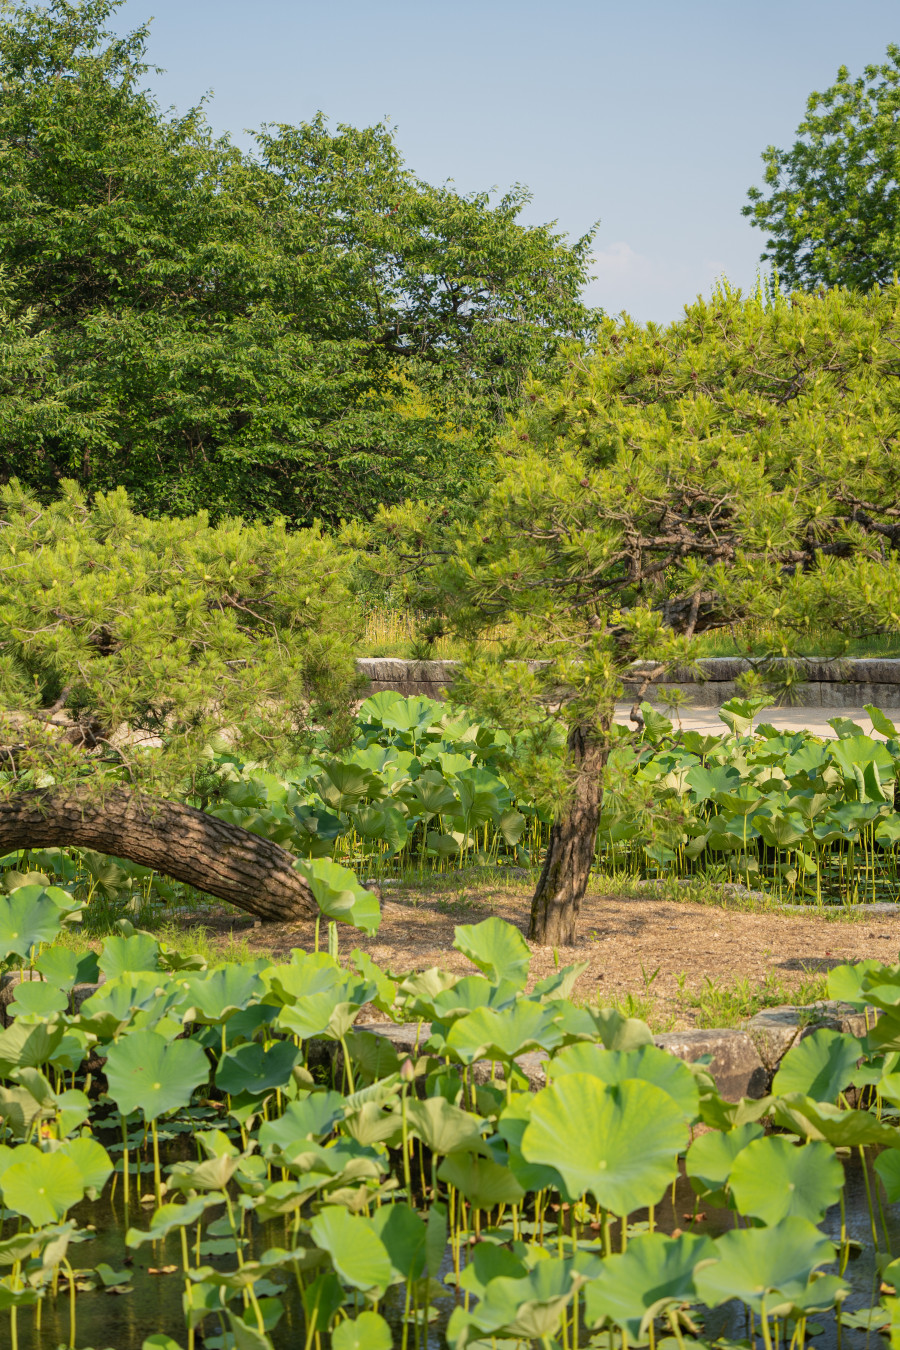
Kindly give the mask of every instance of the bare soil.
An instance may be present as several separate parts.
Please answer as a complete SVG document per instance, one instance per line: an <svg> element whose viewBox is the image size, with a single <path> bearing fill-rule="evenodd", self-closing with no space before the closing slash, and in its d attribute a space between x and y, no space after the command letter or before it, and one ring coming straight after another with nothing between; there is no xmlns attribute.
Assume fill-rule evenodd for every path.
<svg viewBox="0 0 900 1350"><path fill-rule="evenodd" d="M722 900L716 904L661 898L645 891L628 895L591 892L586 896L579 924L580 943L557 951L532 945L531 981L538 981L559 966L586 961L573 994L578 1002L625 1005L633 1015L645 1017L657 1029L680 1029L694 1025L726 1025L737 1020L741 1008L755 993L767 1005L824 996L823 978L833 966L873 957L888 963L896 961L900 944L900 919L878 915L866 918L865 907L849 912L794 914ZM339 925L342 954L360 946L386 970L402 974L435 966L473 974L471 964L452 947L455 925L476 923L494 913L526 932L532 883L528 876L471 872L439 876L422 884L382 883L382 924L373 938ZM251 951L284 959L292 948L312 949L314 937L313 923L258 924L238 930ZM207 929L229 936L234 930L234 916L210 914Z"/></svg>

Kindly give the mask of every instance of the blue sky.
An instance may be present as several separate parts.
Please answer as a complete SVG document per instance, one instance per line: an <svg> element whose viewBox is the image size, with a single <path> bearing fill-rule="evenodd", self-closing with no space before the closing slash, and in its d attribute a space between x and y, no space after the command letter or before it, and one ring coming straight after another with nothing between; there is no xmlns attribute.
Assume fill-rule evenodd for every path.
<svg viewBox="0 0 900 1350"><path fill-rule="evenodd" d="M739 214L749 185L761 182L760 153L767 144L790 145L810 90L828 87L842 62L854 73L883 59L887 43L900 40L900 6L893 0L564 0L549 5L530 0L382 0L239 0L127 0L114 22L124 30L154 15L149 57L168 72L150 82L162 103L183 109L211 90L211 124L236 136L265 121L299 123L321 110L337 121L360 125L390 118L406 161L421 177L466 191L525 183L534 195L526 219L557 222L574 237L599 219L591 300L613 313L625 308L639 320L669 320L720 274L745 287L754 284L763 237Z"/></svg>

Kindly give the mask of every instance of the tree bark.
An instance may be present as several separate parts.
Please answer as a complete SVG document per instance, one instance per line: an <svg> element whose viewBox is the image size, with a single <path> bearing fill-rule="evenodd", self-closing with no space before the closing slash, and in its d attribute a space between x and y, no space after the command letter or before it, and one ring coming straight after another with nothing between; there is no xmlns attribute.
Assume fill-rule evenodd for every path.
<svg viewBox="0 0 900 1350"><path fill-rule="evenodd" d="M577 921L593 863L597 829L602 798L602 773L608 754L608 745L593 740L587 728L575 726L569 734L568 755L576 770L573 796L565 815L553 824L543 868L532 900L529 939L543 945L574 946Z"/></svg>
<svg viewBox="0 0 900 1350"><path fill-rule="evenodd" d="M294 869L294 856L274 843L188 806L144 796L118 787L102 796L83 790L48 789L20 792L0 804L0 854L16 849L77 846L128 859L204 891L264 919L287 922L315 917L319 909L306 880Z"/></svg>

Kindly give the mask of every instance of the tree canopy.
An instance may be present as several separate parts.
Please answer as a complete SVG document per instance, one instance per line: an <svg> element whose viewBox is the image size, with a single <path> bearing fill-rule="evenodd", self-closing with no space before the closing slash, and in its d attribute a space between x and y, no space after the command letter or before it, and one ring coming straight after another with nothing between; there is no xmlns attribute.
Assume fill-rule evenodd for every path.
<svg viewBox="0 0 900 1350"><path fill-rule="evenodd" d="M66 477L90 491L125 487L138 510L154 515L196 512L307 522L361 515L410 496L453 501L484 465L489 438L517 399L526 371L552 366L561 339L588 333L595 317L578 299L587 274L590 235L571 245L551 226L525 227L518 218L529 197L520 187L495 202L486 194L464 195L420 181L404 164L388 127L329 129L321 115L306 125L263 127L247 153L210 129L202 103L182 115L162 111L144 87L148 27L117 37L108 26L121 0L54 0L47 10L28 4L6 11L0 23L0 252L8 325L0 331L6 369L15 358L25 378L5 379L0 410L0 477L16 476L47 501Z"/></svg>
<svg viewBox="0 0 900 1350"><path fill-rule="evenodd" d="M863 76L853 79L843 65L834 84L823 93L813 92L807 101L807 115L797 128L797 139L788 151L770 146L763 152L765 189L752 187L742 213L769 236L762 260L773 263L785 289L846 285L865 291L877 284L889 284L900 267L900 46L890 44L885 64L865 66Z"/></svg>
<svg viewBox="0 0 900 1350"><path fill-rule="evenodd" d="M155 521L135 515L122 488L88 502L76 484L64 482L61 497L46 507L15 481L0 490L0 708L13 775L5 783L6 791L32 786L48 773L58 782L111 779L147 791L190 794L197 775L203 772L205 748L219 738L248 758L278 759L309 745L317 728L342 722L356 678L353 657L356 612L347 589L348 556L318 528L288 531L283 521L260 526L225 520L213 527L205 514Z"/></svg>
<svg viewBox="0 0 900 1350"><path fill-rule="evenodd" d="M803 634L831 626L836 654L848 638L900 630L900 420L900 286L861 297L838 288L823 295L745 299L725 288L688 308L683 319L666 328L604 321L593 355L573 351L561 386L533 383L498 452L494 478L468 520L445 529L413 509L383 511L373 535L385 572L404 572L417 600L472 641L461 692L468 702L515 733L520 754L513 766L532 792L555 805L557 819L532 914L532 937L569 943L592 862L604 764L622 732L613 725L613 710L628 663L645 660L648 679L695 661L700 631L749 618L772 621L781 633L777 651L790 656ZM567 742L566 756L548 756L547 746Z"/></svg>

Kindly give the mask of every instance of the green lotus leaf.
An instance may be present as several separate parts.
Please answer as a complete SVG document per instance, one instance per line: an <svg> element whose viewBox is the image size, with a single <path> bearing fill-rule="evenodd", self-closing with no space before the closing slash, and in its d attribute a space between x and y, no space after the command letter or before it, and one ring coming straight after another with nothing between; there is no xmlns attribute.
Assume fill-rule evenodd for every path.
<svg viewBox="0 0 900 1350"><path fill-rule="evenodd" d="M105 1068L109 1093L123 1116L140 1110L148 1122L165 1113L187 1106L195 1089L209 1080L209 1064L203 1051L196 1043L186 1040L169 1041L151 1029L145 1028L130 1034L108 1048Z"/></svg>
<svg viewBox="0 0 900 1350"><path fill-rule="evenodd" d="M838 965L828 972L827 987L829 998L853 1004L864 1009L867 1000L864 987L869 977L877 972L887 972L887 968L879 961L870 958L860 962Z"/></svg>
<svg viewBox="0 0 900 1350"><path fill-rule="evenodd" d="M1 1182L4 1206L25 1217L35 1228L54 1223L62 1219L70 1208L82 1200L85 1190L81 1171L76 1162L61 1151L46 1154L26 1144L16 1149L16 1158L3 1173Z"/></svg>
<svg viewBox="0 0 900 1350"><path fill-rule="evenodd" d="M510 1007L500 1010L482 1007L454 1021L446 1038L446 1046L463 1064L470 1064L481 1057L509 1062L516 1056L528 1050L549 1049L560 1043L561 1033L557 1025L554 1010L546 1005L520 1000Z"/></svg>
<svg viewBox="0 0 900 1350"><path fill-rule="evenodd" d="M41 944L53 942L61 930L64 917L59 907L47 894L46 887L39 885L27 885L17 889L7 896L0 897L0 960L15 954L26 960L35 948Z"/></svg>
<svg viewBox="0 0 900 1350"><path fill-rule="evenodd" d="M284 1087L291 1080L292 1070L301 1057L301 1053L291 1041L275 1041L265 1048L257 1042L246 1043L226 1052L220 1060L215 1077L216 1086L222 1091L235 1096L245 1093L260 1095Z"/></svg>
<svg viewBox="0 0 900 1350"><path fill-rule="evenodd" d="M232 1014L259 1002L265 991L265 987L257 972L246 964L234 962L221 965L197 975L182 980L185 1020L211 1025L219 1025L230 1018Z"/></svg>
<svg viewBox="0 0 900 1350"><path fill-rule="evenodd" d="M630 1241L626 1252L607 1257L585 1288L585 1317L589 1325L597 1326L607 1319L623 1330L632 1345L644 1341L648 1324L666 1308L677 1304L695 1302L697 1297L694 1275L699 1265L715 1255L714 1245L708 1237L685 1233L676 1238L654 1233L639 1235Z"/></svg>
<svg viewBox="0 0 900 1350"><path fill-rule="evenodd" d="M730 1130L712 1130L697 1137L688 1148L685 1164L686 1172L696 1193L711 1205L725 1206L729 1201L726 1190L735 1159L750 1142L762 1138L764 1132L761 1126L753 1122L748 1122Z"/></svg>
<svg viewBox="0 0 900 1350"><path fill-rule="evenodd" d="M442 1097L429 1097L422 1100L410 1099L407 1104L407 1121L410 1134L420 1139L432 1153L446 1155L458 1152L470 1152L487 1153L482 1135L480 1118L471 1114L452 1104Z"/></svg>
<svg viewBox="0 0 900 1350"><path fill-rule="evenodd" d="M156 1242L162 1240L171 1232L181 1228L191 1226L200 1220L207 1209L223 1202L225 1196L210 1194L188 1200L184 1203L167 1203L158 1208L153 1214L150 1229L146 1231L130 1228L126 1234L126 1247L135 1248L149 1242Z"/></svg>
<svg viewBox="0 0 900 1350"><path fill-rule="evenodd" d="M425 1270L426 1260L427 1227L425 1222L404 1203L388 1203L375 1210L371 1220L373 1228L387 1250L396 1278L403 1280L418 1280Z"/></svg>
<svg viewBox="0 0 900 1350"><path fill-rule="evenodd" d="M336 1274L343 1284L365 1291L376 1289L383 1293L393 1279L392 1265L388 1251L369 1220L361 1216L351 1214L341 1206L324 1206L310 1221L310 1234L316 1246L329 1254Z"/></svg>
<svg viewBox="0 0 900 1350"><path fill-rule="evenodd" d="M48 983L59 989L68 990L78 983L97 983L99 976L99 969L96 952L79 953L55 944L41 953L34 963L36 968L44 977Z"/></svg>
<svg viewBox="0 0 900 1350"><path fill-rule="evenodd" d="M112 1039L127 1028L135 1029L141 1025L141 1018L157 1023L177 1000L178 990L166 987L166 977L151 970L124 974L106 982L81 1005L77 1024L80 1029L91 1033L104 1041Z"/></svg>
<svg viewBox="0 0 900 1350"><path fill-rule="evenodd" d="M695 1120L699 1110L699 1093L696 1079L688 1067L676 1057L653 1045L643 1045L628 1051L610 1051L596 1044L580 1042L563 1048L547 1063L547 1075L554 1081L566 1074L575 1073L588 1073L611 1085L632 1078L652 1083L667 1093L678 1105L688 1122Z"/></svg>
<svg viewBox="0 0 900 1350"><path fill-rule="evenodd" d="M484 976L465 976L450 988L436 994L432 1001L431 1008L433 1020L447 1022L466 1015L476 1009L486 1007L501 1009L515 1005L521 997L521 988L515 984L504 979L495 984Z"/></svg>
<svg viewBox="0 0 900 1350"><path fill-rule="evenodd" d="M98 959L99 970L110 980L122 975L148 971L158 971L160 967L160 944L151 934L139 932L128 936L114 936L106 939L103 950Z"/></svg>
<svg viewBox="0 0 900 1350"><path fill-rule="evenodd" d="M776 1100L773 1109L775 1123L782 1128L794 1131L811 1139L824 1139L835 1147L862 1147L872 1144L882 1144L891 1149L900 1148L900 1132L892 1125L879 1121L875 1115L867 1111L840 1108L829 1103L818 1102L800 1093L790 1093Z"/></svg>
<svg viewBox="0 0 900 1350"><path fill-rule="evenodd" d="M543 1164L529 1162L522 1154L521 1143L525 1130L530 1122L535 1098L528 1092L515 1095L509 1103L505 1105L497 1124L497 1133L506 1143L509 1168L525 1191L553 1190L561 1191L564 1185L562 1177L556 1167Z"/></svg>
<svg viewBox="0 0 900 1350"><path fill-rule="evenodd" d="M302 1140L322 1139L332 1131L335 1125L344 1116L345 1102L341 1094L333 1091L326 1091L309 1094L290 1103L280 1117L262 1123L259 1133L259 1148L264 1152L272 1148L285 1149Z"/></svg>
<svg viewBox="0 0 900 1350"><path fill-rule="evenodd" d="M392 1333L388 1324L380 1314L369 1310L361 1312L355 1319L347 1318L339 1323L332 1333L331 1340L332 1350L392 1350L394 1342Z"/></svg>
<svg viewBox="0 0 900 1350"><path fill-rule="evenodd" d="M456 927L453 946L465 956L494 983L505 980L523 990L527 980L531 956L530 950L520 931L512 925L494 916L475 925L460 925Z"/></svg>
<svg viewBox="0 0 900 1350"><path fill-rule="evenodd" d="M8 1077L13 1070L28 1067L38 1068L48 1063L61 1042L65 1033L64 1025L17 1022L0 1033L0 1077Z"/></svg>
<svg viewBox="0 0 900 1350"><path fill-rule="evenodd" d="M543 1340L545 1344L557 1329L562 1313L571 1301L580 1281L570 1262L550 1257L539 1261L524 1278L496 1277L487 1284L482 1298L473 1311L467 1313L461 1306L453 1310L447 1329L447 1338L451 1345L463 1346L483 1335L531 1340Z"/></svg>
<svg viewBox="0 0 900 1350"><path fill-rule="evenodd" d="M307 860L298 860L294 867L307 881L322 914L332 920L348 923L370 934L377 932L380 922L380 907L375 894L361 885L353 872L327 858L315 858Z"/></svg>
<svg viewBox="0 0 900 1350"><path fill-rule="evenodd" d="M653 1043L653 1035L648 1025L639 1019L625 1017L616 1009L611 1008L598 1010L591 1015L603 1045L607 1050L628 1051Z"/></svg>
<svg viewBox="0 0 900 1350"><path fill-rule="evenodd" d="M11 1017L31 1022L52 1020L55 1016L66 1010L68 1003L67 993L44 981L22 981L16 988L15 998L8 1007L8 1012Z"/></svg>
<svg viewBox="0 0 900 1350"><path fill-rule="evenodd" d="M874 1160L874 1167L883 1184L888 1203L894 1204L900 1201L900 1151L894 1150L885 1150Z"/></svg>
<svg viewBox="0 0 900 1350"><path fill-rule="evenodd" d="M113 1164L105 1148L97 1140L85 1135L67 1141L60 1146L58 1153L69 1158L78 1169L84 1190L91 1199L96 1199L103 1189L113 1170Z"/></svg>
<svg viewBox="0 0 900 1350"><path fill-rule="evenodd" d="M525 1191L508 1167L486 1158L461 1154L455 1154L443 1160L438 1170L438 1178L456 1187L475 1209L488 1210L500 1205L520 1204L525 1195Z"/></svg>
<svg viewBox="0 0 900 1350"><path fill-rule="evenodd" d="M782 1060L773 1080L772 1091L776 1097L787 1094L800 1093L820 1102L835 1102L840 1091L849 1085L854 1070L863 1053L862 1043L853 1036L826 1028L820 1028L793 1045Z"/></svg>
<svg viewBox="0 0 900 1350"><path fill-rule="evenodd" d="M611 1086L588 1074L575 1073L566 1075L536 1095L530 1121L521 1139L521 1150L526 1160L556 1167L565 1181L568 1200L577 1200L589 1191L600 1205L623 1217L638 1208L657 1203L677 1174L677 1156L687 1141L687 1128L682 1111L665 1091L645 1081L630 1080Z"/></svg>
<svg viewBox="0 0 900 1350"><path fill-rule="evenodd" d="M715 1240L715 1260L699 1268L695 1275L696 1287L701 1300L711 1307L738 1297L756 1313L783 1316L808 1297L813 1273L836 1258L834 1246L806 1219L793 1215L770 1227L734 1229ZM808 1311L832 1305L836 1291L830 1281L818 1279L812 1283L813 1305Z"/></svg>
<svg viewBox="0 0 900 1350"><path fill-rule="evenodd" d="M729 1179L732 1195L740 1213L773 1225L791 1215L798 1215L814 1223L820 1222L830 1206L838 1202L844 1179L843 1167L829 1144L823 1141L810 1141L800 1147L782 1136L770 1136L751 1141L736 1157Z"/></svg>

